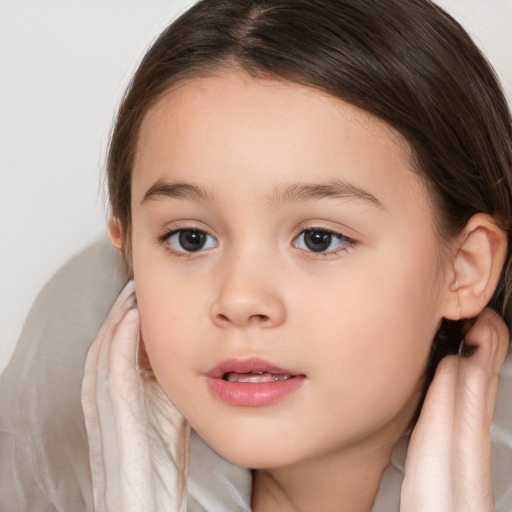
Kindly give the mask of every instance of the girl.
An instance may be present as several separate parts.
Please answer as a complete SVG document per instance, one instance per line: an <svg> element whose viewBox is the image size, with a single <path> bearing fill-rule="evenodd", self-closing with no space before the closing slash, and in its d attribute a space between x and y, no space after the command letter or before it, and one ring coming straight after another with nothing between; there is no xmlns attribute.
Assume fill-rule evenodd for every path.
<svg viewBox="0 0 512 512"><path fill-rule="evenodd" d="M121 105L109 149L108 178L113 217L109 227L113 244L122 252L128 273L135 280L124 289L88 353L82 389L82 404L86 422L95 510L388 511L494 511L489 433L500 370L508 349L508 331L487 303L510 322L509 244L512 150L510 113L491 69L459 25L427 0L303 0L202 0L164 31L144 58ZM511 510L510 494L501 489L495 510ZM403 485L398 493L397 472L409 438Z"/></svg>

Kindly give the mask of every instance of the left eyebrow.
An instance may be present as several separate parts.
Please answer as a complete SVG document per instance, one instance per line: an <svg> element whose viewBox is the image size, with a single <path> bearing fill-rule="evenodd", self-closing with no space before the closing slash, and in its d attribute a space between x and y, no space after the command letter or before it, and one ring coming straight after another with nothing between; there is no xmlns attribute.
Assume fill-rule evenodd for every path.
<svg viewBox="0 0 512 512"><path fill-rule="evenodd" d="M384 205L374 195L360 187L348 182L335 180L325 183L297 183L289 185L283 185L278 187L272 196L271 203L276 206L282 203L286 203L300 201L308 201L326 198L345 198L358 200L383 210L385 210Z"/></svg>

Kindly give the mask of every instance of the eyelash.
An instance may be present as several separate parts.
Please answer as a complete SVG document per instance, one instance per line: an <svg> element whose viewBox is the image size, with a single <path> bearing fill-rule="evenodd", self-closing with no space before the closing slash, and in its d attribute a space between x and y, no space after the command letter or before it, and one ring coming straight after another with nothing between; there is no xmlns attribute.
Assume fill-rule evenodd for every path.
<svg viewBox="0 0 512 512"><path fill-rule="evenodd" d="M193 227L180 227L166 232L160 236L158 238L159 243L168 251L172 254L179 257L184 257L188 258L193 257L195 253L199 253L203 251L205 247L202 247L195 251L180 250L176 249L171 246L170 241L173 236L179 235L188 232L199 233L203 235L206 235L214 240L216 239L206 231L202 229L198 229Z"/></svg>
<svg viewBox="0 0 512 512"><path fill-rule="evenodd" d="M299 249L303 250L307 253L317 257L324 258L331 256L335 256L339 254L348 252L358 243L353 239L336 230L323 227L316 225L307 225L300 230L299 234L295 236L293 245ZM343 242L343 246L333 250L333 249L326 251L316 251L298 248L297 245L299 238L308 232L312 232L325 233L337 239L341 242Z"/></svg>
<svg viewBox="0 0 512 512"><path fill-rule="evenodd" d="M318 257L326 257L338 255L343 252L347 252L355 246L357 242L353 239L344 235L343 233L328 228L311 225L303 227L293 240L293 246L302 251ZM308 233L321 233L326 234L343 242L343 246L333 250L323 251L317 251L305 249L298 246L300 237ZM174 236L182 234L186 232L198 233L209 237L217 242L213 236L204 230L191 227L180 227L166 232L158 237L159 242L166 250L179 257L193 257L195 253L200 253L204 251L205 247L201 247L195 251L179 250L172 247L170 241ZM330 242L333 242L331 237ZM208 249L213 247L206 247Z"/></svg>

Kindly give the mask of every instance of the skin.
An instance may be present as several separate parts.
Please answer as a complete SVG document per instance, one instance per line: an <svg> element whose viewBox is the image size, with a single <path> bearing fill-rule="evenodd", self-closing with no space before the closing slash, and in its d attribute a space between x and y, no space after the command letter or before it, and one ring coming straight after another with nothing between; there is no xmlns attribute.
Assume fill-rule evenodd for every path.
<svg viewBox="0 0 512 512"><path fill-rule="evenodd" d="M134 283L130 282L119 296L88 353L82 388L82 403L89 439L95 510L154 510L157 496L165 501L161 504L166 510L186 510L183 477L180 468L186 467L184 447L187 427L170 402L165 399L157 381L147 373L136 368L137 339L140 327L139 312L135 306ZM494 508L491 485L489 428L492 419L498 381L498 372L507 353L509 333L501 318L491 310L485 309L465 338L477 352L469 358L451 356L442 361L427 396L419 421L412 434L406 461L406 469L400 505L400 512L492 512ZM295 510L281 487L263 484L274 482L267 472L257 471L253 488L253 510ZM155 419L157 423L156 439L164 442L174 438L163 457L161 444L148 446L148 432L155 432ZM322 482L326 482L331 502L339 496L328 488L331 481L327 472ZM152 420L148 418L146 405L148 400L152 403ZM169 481L162 482L163 464ZM322 493L318 498L326 505L326 496ZM138 367L146 366L139 356ZM159 464L153 465L156 451ZM358 510L362 510L366 503L360 503ZM118 463L124 468L120 473Z"/></svg>
<svg viewBox="0 0 512 512"><path fill-rule="evenodd" d="M238 465L256 469L253 493L254 511L322 510L369 511L392 449L408 427L419 400L430 344L442 318L460 316L460 300L482 274L480 267L468 265L464 245L476 230L496 233L486 218L450 247L443 246L436 231L427 192L412 167L406 142L387 125L345 102L294 84L252 79L234 69L215 76L188 80L166 95L146 117L140 132L132 178L133 264L142 335L157 382L206 442L225 458ZM208 389L205 374L226 358L244 359L257 356L306 377L299 390L275 403L262 407L238 407L219 401ZM276 197L276 192L297 183L324 184L336 181L350 184L349 194L318 198ZM304 229L340 232L342 238L334 238L334 248L318 254L304 246ZM188 254L169 233L185 229L202 231L209 234L205 248ZM205 194L152 194L147 192L162 182L192 184L204 190ZM497 234L488 245L505 254ZM484 290L488 294L495 284L494 276ZM500 350L492 366L499 367ZM500 258L491 258L496 269ZM481 310L486 298L479 296Z"/></svg>
<svg viewBox="0 0 512 512"><path fill-rule="evenodd" d="M433 510L444 512L491 512L495 510L493 498L491 474L491 443L489 433L492 421L498 386L498 377L509 347L509 333L505 325L495 312L486 308L465 338L465 344L472 347L475 352L471 357L450 356L443 359L440 363L424 404L420 418L411 437L406 463L400 510L404 512L425 512Z"/></svg>

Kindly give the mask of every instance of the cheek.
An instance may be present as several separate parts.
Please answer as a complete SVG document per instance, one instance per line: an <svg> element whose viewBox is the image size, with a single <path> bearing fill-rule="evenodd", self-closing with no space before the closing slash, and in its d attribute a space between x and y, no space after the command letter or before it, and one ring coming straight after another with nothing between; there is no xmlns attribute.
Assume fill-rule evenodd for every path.
<svg viewBox="0 0 512 512"><path fill-rule="evenodd" d="M155 251L146 251L134 242L133 253L133 265L137 299L141 321L141 331L153 370L165 392L169 391L166 381L172 378L182 367L184 358L193 358L194 343L193 326L198 326L199 307L197 294L190 282L179 277L175 272L171 272L166 261L166 254Z"/></svg>
<svg viewBox="0 0 512 512"><path fill-rule="evenodd" d="M167 284L161 276L159 280L148 281L148 286L141 285L142 280L136 280L138 303L141 319L141 329L150 356L154 353L153 361L166 361L171 364L177 354L184 351L185 347L192 351L194 344L195 325L199 329L198 318L200 310L196 294L190 293L178 283ZM167 356L162 359L161 356Z"/></svg>
<svg viewBox="0 0 512 512"><path fill-rule="evenodd" d="M161 278L146 288L137 281L137 289L143 288L138 299L141 319L141 330L152 369L158 382L164 392L181 411L186 411L188 405L197 403L197 389L190 385L190 379L196 378L201 349L198 333L199 329L197 296L181 291L175 286L167 286Z"/></svg>
<svg viewBox="0 0 512 512"><path fill-rule="evenodd" d="M333 401L343 395L346 400L372 400L384 394L395 397L397 404L402 403L421 386L431 344L441 318L442 289L436 255L431 255L427 262L419 249L418 254L409 253L406 262L395 257L385 258L370 262L361 261L361 269L352 268L339 279L325 280L330 284L322 289L322 293L313 294L314 282L310 284L311 292L303 310L297 313L298 332L302 333L309 360L315 365L319 373L341 384L331 387ZM343 389L343 383L351 384Z"/></svg>

